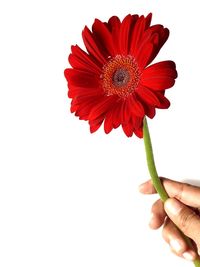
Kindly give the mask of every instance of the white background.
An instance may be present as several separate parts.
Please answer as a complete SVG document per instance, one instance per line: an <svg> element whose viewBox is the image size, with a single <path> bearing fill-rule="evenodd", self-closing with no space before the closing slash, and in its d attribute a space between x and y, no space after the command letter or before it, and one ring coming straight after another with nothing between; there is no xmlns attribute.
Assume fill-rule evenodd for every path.
<svg viewBox="0 0 200 267"><path fill-rule="evenodd" d="M149 122L159 174L168 177L179 180L192 180L197 183L200 178L199 161L200 137L199 118L199 75L200 48L199 29L200 21L198 1L108 0L36 1L1 1L0 10L0 155L0 267L26 267L52 267L121 267L144 266L193 266L191 264L173 256L162 239L160 231L151 231L148 227L150 207L154 197L141 196L138 192L138 185L149 177L146 166L143 141L135 137L127 139L120 128L106 136L102 129L91 136L87 122L80 121L69 112L70 101L67 97L67 86L63 74L64 68L69 67L67 59L70 49L70 45L78 43L82 46L81 32L85 24L91 25L95 17L106 20L113 15L118 15L121 19L128 13L146 14L153 12L153 23L161 23L171 30L170 38L155 61L170 59L176 61L179 74L176 85L166 93L172 104L169 110L158 111L154 120Z"/></svg>

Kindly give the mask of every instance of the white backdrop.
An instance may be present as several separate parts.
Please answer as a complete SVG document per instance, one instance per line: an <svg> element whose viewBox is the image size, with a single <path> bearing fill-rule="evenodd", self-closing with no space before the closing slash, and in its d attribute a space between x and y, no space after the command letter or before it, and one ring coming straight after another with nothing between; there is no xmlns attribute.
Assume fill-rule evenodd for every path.
<svg viewBox="0 0 200 267"><path fill-rule="evenodd" d="M87 122L80 121L69 112L70 101L67 97L67 88L63 73L68 64L67 58L72 44L82 44L81 32L85 24L91 25L95 17L106 20L114 14L122 18L129 13L147 14L153 11L153 23L160 23L171 29L171 35L155 61L170 59L176 61L179 74L176 85L166 93L172 104L169 110L158 111L154 120L149 122L159 174L168 177L182 181L191 180L196 183L200 180L199 159L200 140L199 115L199 75L200 48L199 29L200 21L198 1L178 1L112 0L106 1L84 0L63 1L59 0L11 1L0 1L0 26L1 30L0 53L0 211L0 267L7 267L46 267L80 267L85 266L89 267L176 266L193 266L191 264L173 256L162 239L160 231L151 231L148 227L150 208L154 197L141 196L138 192L138 185L149 177L146 166L143 141L135 137L127 139L120 128L106 136L102 129L91 136Z"/></svg>

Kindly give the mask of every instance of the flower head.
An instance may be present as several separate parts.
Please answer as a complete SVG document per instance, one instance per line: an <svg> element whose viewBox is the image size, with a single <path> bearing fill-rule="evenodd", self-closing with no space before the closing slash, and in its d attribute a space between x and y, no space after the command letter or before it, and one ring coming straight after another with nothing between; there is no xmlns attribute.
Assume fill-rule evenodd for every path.
<svg viewBox="0 0 200 267"><path fill-rule="evenodd" d="M79 46L72 46L69 61L72 67L65 70L65 76L68 82L69 91L68 96L72 98L71 107L71 111L81 119L89 121L91 133L96 131L104 121L104 127L105 133L109 133L113 128L117 128L121 125L125 134L129 137L134 133L139 137L143 137L143 121L145 114L152 119L155 115L155 108L165 109L170 106L170 102L165 96L165 90L173 86L177 75L175 64L173 61L164 61L148 66L154 59L169 36L169 30L161 25L156 25L150 26L152 16L150 13L147 17L135 15L127 15L122 22L115 16L111 17L108 22L102 22L96 18L93 24L91 32L86 26L82 33L83 39L87 52L83 51Z"/></svg>

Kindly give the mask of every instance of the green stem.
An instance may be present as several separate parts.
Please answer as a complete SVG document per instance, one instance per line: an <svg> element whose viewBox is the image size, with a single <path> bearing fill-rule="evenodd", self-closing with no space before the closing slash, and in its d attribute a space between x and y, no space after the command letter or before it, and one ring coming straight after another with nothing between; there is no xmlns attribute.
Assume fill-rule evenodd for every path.
<svg viewBox="0 0 200 267"><path fill-rule="evenodd" d="M200 258L198 257L197 259L193 261L195 267L200 267Z"/></svg>
<svg viewBox="0 0 200 267"><path fill-rule="evenodd" d="M145 148L146 155L148 168L151 178L153 184L162 201L165 202L169 197L163 186L161 181L158 175L156 168L154 159L153 152L150 135L146 118L144 118L143 125L143 136ZM194 249L192 245L191 240L187 237L179 230L181 233L186 242L190 248ZM193 261L193 262L196 267L200 267L200 258L198 257L197 259Z"/></svg>
<svg viewBox="0 0 200 267"><path fill-rule="evenodd" d="M165 202L168 198L168 196L158 176L154 160L153 152L150 135L148 127L146 118L144 118L143 133L144 142L146 154L147 162L148 167L152 182L154 186L162 201Z"/></svg>

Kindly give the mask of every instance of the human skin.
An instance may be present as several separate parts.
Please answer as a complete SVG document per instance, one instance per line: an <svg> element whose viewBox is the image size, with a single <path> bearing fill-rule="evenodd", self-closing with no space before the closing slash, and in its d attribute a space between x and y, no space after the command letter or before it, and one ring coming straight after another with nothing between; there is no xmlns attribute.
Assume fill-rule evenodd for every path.
<svg viewBox="0 0 200 267"><path fill-rule="evenodd" d="M152 206L151 213L151 217L149 225L151 229L159 229L163 224L163 229L162 234L163 238L169 245L173 253L188 260L194 260L200 252L200 195L200 187L193 186L189 184L177 182L166 178L162 178L163 184L170 198L163 204L160 199L155 202ZM150 180L140 185L139 191L144 194L155 194L156 192L152 184L151 180ZM194 250L190 249L182 237L176 226L187 236L191 238L194 242Z"/></svg>

